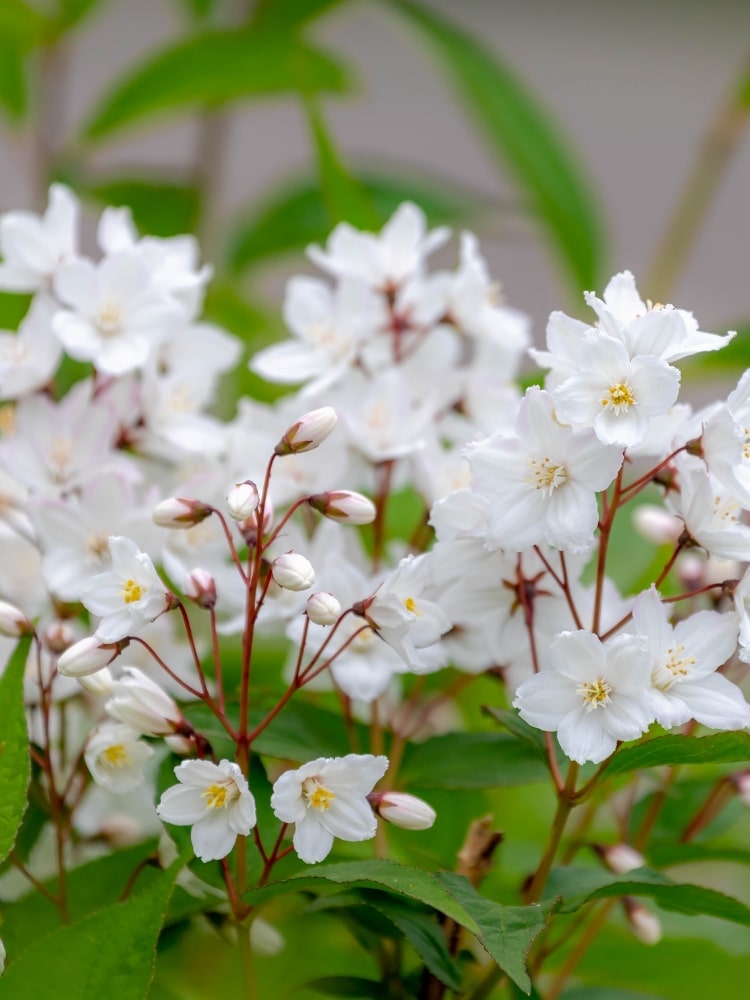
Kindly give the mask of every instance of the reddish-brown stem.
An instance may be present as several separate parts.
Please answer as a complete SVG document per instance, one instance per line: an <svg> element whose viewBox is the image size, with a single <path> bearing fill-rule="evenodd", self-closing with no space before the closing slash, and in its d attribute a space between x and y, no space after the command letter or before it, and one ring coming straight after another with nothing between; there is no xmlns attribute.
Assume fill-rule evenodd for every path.
<svg viewBox="0 0 750 1000"><path fill-rule="evenodd" d="M198 674L204 696L209 694L200 658L195 641L191 623L185 607L182 601L178 601L177 608L182 618L183 625L190 648L196 670Z"/></svg>
<svg viewBox="0 0 750 1000"><path fill-rule="evenodd" d="M685 451L687 446L684 445L674 451L646 473L633 482L624 487L621 491L619 500L620 506L628 502L652 482L655 476L663 469L669 465L680 452Z"/></svg>
<svg viewBox="0 0 750 1000"><path fill-rule="evenodd" d="M679 838L680 843L687 843L715 818L725 804L725 800L732 797L733 791L730 779L725 776L721 778L711 790L703 804L686 826Z"/></svg>
<svg viewBox="0 0 750 1000"><path fill-rule="evenodd" d="M15 851L10 853L8 860L29 882L37 891L51 902L59 910L60 902L57 897L46 888L25 866L18 857Z"/></svg>
<svg viewBox="0 0 750 1000"><path fill-rule="evenodd" d="M224 715L226 714L225 697L222 668L221 654L217 629L215 608L210 608L210 626L214 668L217 696L218 709Z"/></svg>
<svg viewBox="0 0 750 1000"><path fill-rule="evenodd" d="M623 467L621 467L614 482L611 500L607 500L606 493L602 497L603 517L599 524L600 534L599 547L597 555L597 566L594 607L591 631L598 635L600 627L600 623L604 586L606 578L606 563L609 543L613 522L618 508L623 474Z"/></svg>
<svg viewBox="0 0 750 1000"><path fill-rule="evenodd" d="M376 572L382 559L385 542L385 526L387 506L389 497L393 472L395 465L394 460L388 460L379 464L377 468L377 481L375 501L376 513L373 523L374 540L373 557L373 568Z"/></svg>
<svg viewBox="0 0 750 1000"><path fill-rule="evenodd" d="M230 529L222 513L219 509L212 507L212 512L218 519L221 525L227 541L232 560L239 572L244 583L247 584L247 577L238 553L236 549Z"/></svg>

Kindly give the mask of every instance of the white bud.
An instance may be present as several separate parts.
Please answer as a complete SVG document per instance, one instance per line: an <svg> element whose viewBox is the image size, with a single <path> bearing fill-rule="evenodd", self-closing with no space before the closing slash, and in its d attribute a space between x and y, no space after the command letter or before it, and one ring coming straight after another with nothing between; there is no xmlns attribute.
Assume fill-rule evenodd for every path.
<svg viewBox="0 0 750 1000"><path fill-rule="evenodd" d="M188 498L176 497L170 497L157 504L152 511L152 519L158 525L165 528L186 530L206 519L212 512L211 506L199 501Z"/></svg>
<svg viewBox="0 0 750 1000"><path fill-rule="evenodd" d="M32 634L34 630L31 622L28 618L19 608L14 605L4 601L0 601L0 634L13 638L20 638L26 635Z"/></svg>
<svg viewBox="0 0 750 1000"><path fill-rule="evenodd" d="M644 906L630 897L624 897L623 902L631 929L638 940L647 945L655 945L662 939L662 926L658 917Z"/></svg>
<svg viewBox="0 0 750 1000"><path fill-rule="evenodd" d="M338 619L341 613L341 604L332 594L325 592L319 592L311 595L306 604L306 612L309 619L315 624L323 626L328 626L334 624Z"/></svg>
<svg viewBox="0 0 750 1000"><path fill-rule="evenodd" d="M616 874L623 874L645 866L646 860L643 855L630 845L625 843L619 843L614 845L596 845L596 849L609 869Z"/></svg>
<svg viewBox="0 0 750 1000"><path fill-rule="evenodd" d="M310 562L302 555L292 552L288 552L276 558L271 565L272 576L277 585L285 589L293 591L302 591L310 588L315 580L315 572Z"/></svg>
<svg viewBox="0 0 750 1000"><path fill-rule="evenodd" d="M228 511L231 517L238 521L246 521L256 510L259 503L259 494L256 484L249 480L234 485L226 497Z"/></svg>
<svg viewBox="0 0 750 1000"><path fill-rule="evenodd" d="M252 923L249 931L252 948L254 953L265 956L273 956L277 954L284 948L285 940L278 930L264 919L256 918Z"/></svg>
<svg viewBox="0 0 750 1000"><path fill-rule="evenodd" d="M92 674L111 663L119 654L124 646L120 643L101 643L94 635L81 640L68 648L62 653L57 662L57 668L60 673L67 676L78 677Z"/></svg>
<svg viewBox="0 0 750 1000"><path fill-rule="evenodd" d="M659 545L668 544L672 545L676 543L684 529L683 521L660 506L653 504L642 504L635 508L632 517L633 524L637 532L648 541Z"/></svg>
<svg viewBox="0 0 750 1000"><path fill-rule="evenodd" d="M112 675L108 667L104 667L93 673L78 677L78 682L81 687L90 694L99 697L105 697L111 694L113 681Z"/></svg>
<svg viewBox="0 0 750 1000"><path fill-rule="evenodd" d="M335 410L330 407L324 407L307 413L302 416L288 429L274 449L276 456L282 456L309 451L315 449L330 435L338 420Z"/></svg>
<svg viewBox="0 0 750 1000"><path fill-rule="evenodd" d="M75 640L75 632L69 623L64 621L57 621L50 624L44 631L43 640L45 646L53 653L58 655L62 653L72 645Z"/></svg>
<svg viewBox="0 0 750 1000"><path fill-rule="evenodd" d="M110 716L141 733L154 736L174 733L182 721L182 715L174 700L157 684L135 667L126 667L121 678L112 684L112 697L104 707Z"/></svg>
<svg viewBox="0 0 750 1000"><path fill-rule="evenodd" d="M192 753L194 746L193 741L188 737L181 735L173 735L164 736L164 741L172 752L179 755L187 755Z"/></svg>
<svg viewBox="0 0 750 1000"><path fill-rule="evenodd" d="M392 791L370 793L367 797L375 812L384 819L397 826L405 829L417 831L431 828L436 818L436 811L424 801L410 794Z"/></svg>
<svg viewBox="0 0 750 1000"><path fill-rule="evenodd" d="M327 518L343 523L358 525L371 523L376 517L376 508L372 501L362 494L351 491L330 491L325 493L312 495L307 499L310 506Z"/></svg>
<svg viewBox="0 0 750 1000"><path fill-rule="evenodd" d="M185 595L194 601L201 607L209 610L215 606L217 597L215 578L210 572L201 568L196 568L188 575L185 587Z"/></svg>
<svg viewBox="0 0 750 1000"><path fill-rule="evenodd" d="M732 784L733 783L739 798L746 806L750 806L750 771L745 771L736 774L731 777Z"/></svg>

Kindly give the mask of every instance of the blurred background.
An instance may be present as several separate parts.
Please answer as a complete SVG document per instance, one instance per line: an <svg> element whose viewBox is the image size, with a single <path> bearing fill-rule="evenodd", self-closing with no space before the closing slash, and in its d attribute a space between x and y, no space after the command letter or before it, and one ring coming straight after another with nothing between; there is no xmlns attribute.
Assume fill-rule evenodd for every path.
<svg viewBox="0 0 750 1000"><path fill-rule="evenodd" d="M265 0L2 0L0 6L0 209L43 208L49 179L65 179L97 212L103 203L130 202L141 230L164 235L194 230L218 275L208 310L218 319L262 341L277 333L284 276L310 267L300 252L309 239L321 239L341 216L376 229L403 196L420 201L431 220L477 230L494 276L502 281L509 303L532 313L537 342L553 307L584 313L580 290L597 288L617 269L632 269L643 295L691 308L706 329L721 330L750 320L747 267L750 245L750 143L744 141L750 5L742 0L631 0L627 5L590 0L419 0L415 3L380 0ZM677 210L679 222L665 254L661 241Z"/></svg>

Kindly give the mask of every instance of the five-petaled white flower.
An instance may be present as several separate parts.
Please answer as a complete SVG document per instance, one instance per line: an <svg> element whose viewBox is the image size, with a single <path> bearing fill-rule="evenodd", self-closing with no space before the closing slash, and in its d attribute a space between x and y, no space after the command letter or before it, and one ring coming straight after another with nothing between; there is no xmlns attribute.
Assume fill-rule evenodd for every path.
<svg viewBox="0 0 750 1000"><path fill-rule="evenodd" d="M375 835L377 822L367 798L374 785L384 774L388 766L388 759L383 756L349 754L340 758L320 758L303 765L298 769L285 772L274 784L271 805L276 817L283 822L296 824L292 843L298 856L308 864L323 861L330 852L335 837L352 842L370 839Z"/></svg>
<svg viewBox="0 0 750 1000"><path fill-rule="evenodd" d="M90 772L96 783L118 794L129 792L143 781L143 768L153 753L153 749L140 739L140 733L129 726L115 723L105 723L93 733L86 746L84 757Z"/></svg>
<svg viewBox="0 0 750 1000"><path fill-rule="evenodd" d="M204 862L222 859L231 851L238 835L246 836L256 824L256 806L245 777L237 764L224 759L217 765L207 760L192 760L181 763L174 770L180 784L168 789L163 793L156 812L163 821L174 825L191 826L191 840L196 856Z"/></svg>

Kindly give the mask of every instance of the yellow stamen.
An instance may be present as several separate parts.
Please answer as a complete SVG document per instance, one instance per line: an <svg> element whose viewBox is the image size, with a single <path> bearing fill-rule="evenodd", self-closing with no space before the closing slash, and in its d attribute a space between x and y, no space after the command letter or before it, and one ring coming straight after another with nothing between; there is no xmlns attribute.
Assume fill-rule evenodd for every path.
<svg viewBox="0 0 750 1000"><path fill-rule="evenodd" d="M525 481L546 497L550 495L559 487L567 483L568 475L565 466L553 463L549 456L541 459L530 459L528 463L528 471Z"/></svg>
<svg viewBox="0 0 750 1000"><path fill-rule="evenodd" d="M621 409L626 410L637 402L629 385L625 383L619 383L611 386L608 391L608 395L601 399L602 406L611 408L619 413Z"/></svg>
<svg viewBox="0 0 750 1000"><path fill-rule="evenodd" d="M308 805L317 810L322 811L328 810L335 799L335 793L328 788L320 784L317 778L307 778L303 783L302 787L304 795Z"/></svg>
<svg viewBox="0 0 750 1000"><path fill-rule="evenodd" d="M206 788L200 795L206 800L206 804L209 809L222 808L229 804L227 800L232 801L232 797L229 789L226 785L214 784Z"/></svg>
<svg viewBox="0 0 750 1000"><path fill-rule="evenodd" d="M131 759L124 745L120 744L116 744L108 747L103 750L100 755L103 764L111 767L118 768L131 763Z"/></svg>
<svg viewBox="0 0 750 1000"><path fill-rule="evenodd" d="M133 579L128 579L123 586L122 592L124 601L127 604L133 603L141 600L147 589L138 584Z"/></svg>
<svg viewBox="0 0 750 1000"><path fill-rule="evenodd" d="M577 694L582 698L587 712L593 711L604 705L609 704L611 700L610 696L613 690L609 683L601 678L599 678L594 681L589 681L579 684L576 690Z"/></svg>

